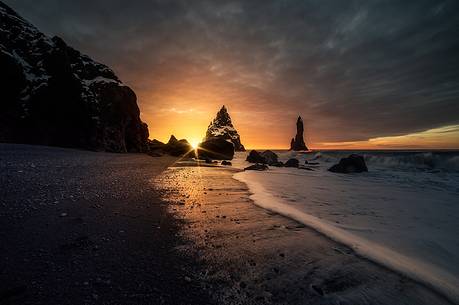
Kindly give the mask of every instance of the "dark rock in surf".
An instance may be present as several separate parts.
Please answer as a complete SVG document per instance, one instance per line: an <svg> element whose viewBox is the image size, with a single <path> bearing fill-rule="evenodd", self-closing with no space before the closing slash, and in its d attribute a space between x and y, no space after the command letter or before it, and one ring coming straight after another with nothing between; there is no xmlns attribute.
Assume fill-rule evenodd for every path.
<svg viewBox="0 0 459 305"><path fill-rule="evenodd" d="M261 155L264 159L266 164L267 163L268 165L272 165L278 162L278 158L277 154L276 154L270 150L267 150L263 152L262 151Z"/></svg>
<svg viewBox="0 0 459 305"><path fill-rule="evenodd" d="M295 158L292 158L288 160L284 165L284 167L293 167L298 168L299 166L299 160Z"/></svg>
<svg viewBox="0 0 459 305"><path fill-rule="evenodd" d="M258 163L253 165L252 165L248 167L244 168L244 170L251 170L262 171L267 170L269 169L267 165Z"/></svg>
<svg viewBox="0 0 459 305"><path fill-rule="evenodd" d="M233 158L235 149L233 143L226 140L222 138L216 137L212 137L203 142L198 145L197 152L197 158L207 158L219 160L230 160Z"/></svg>
<svg viewBox="0 0 459 305"><path fill-rule="evenodd" d="M232 166L232 163L229 161L223 160L221 163L221 165L230 166Z"/></svg>
<svg viewBox="0 0 459 305"><path fill-rule="evenodd" d="M278 167L282 167L284 166L283 162L279 161L275 162L271 163L273 164L268 164L271 166Z"/></svg>
<svg viewBox="0 0 459 305"><path fill-rule="evenodd" d="M362 156L355 154L351 154L350 156L346 158L342 158L339 163L334 165L330 168L328 170L332 172L339 173L353 173L368 172L368 168L367 167L364 159L363 156Z"/></svg>
<svg viewBox="0 0 459 305"><path fill-rule="evenodd" d="M252 150L247 157L246 160L247 161L251 163L266 163L266 161L264 157L257 151L256 150Z"/></svg>

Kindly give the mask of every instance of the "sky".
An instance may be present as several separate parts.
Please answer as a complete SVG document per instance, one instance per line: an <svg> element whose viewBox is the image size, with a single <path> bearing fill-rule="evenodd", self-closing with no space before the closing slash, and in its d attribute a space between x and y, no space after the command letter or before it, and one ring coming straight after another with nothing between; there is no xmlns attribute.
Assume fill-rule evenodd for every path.
<svg viewBox="0 0 459 305"><path fill-rule="evenodd" d="M375 148L459 148L459 13L459 1L409 0L364 0L360 1L302 0L200 1L126 0L5 0L6 3L48 35L58 35L73 47L112 68L123 82L136 91L142 119L149 125L150 136L166 142L170 135L195 141L203 137L209 123L222 105L226 105L245 146L249 148L288 148L295 131L296 118L300 114L304 119L306 144L311 148Z"/></svg>

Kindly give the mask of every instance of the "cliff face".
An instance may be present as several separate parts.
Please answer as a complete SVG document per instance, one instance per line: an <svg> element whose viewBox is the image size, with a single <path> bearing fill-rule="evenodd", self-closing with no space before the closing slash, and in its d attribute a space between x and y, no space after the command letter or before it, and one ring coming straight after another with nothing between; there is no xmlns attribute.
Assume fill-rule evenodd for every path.
<svg viewBox="0 0 459 305"><path fill-rule="evenodd" d="M233 143L235 151L245 151L244 147L241 143L239 134L234 127L231 121L231 119L225 106L222 107L217 114L215 119L211 122L207 130L206 135L206 140L217 137L218 138L222 138L229 141Z"/></svg>
<svg viewBox="0 0 459 305"><path fill-rule="evenodd" d="M292 137L290 150L299 151L308 150L307 146L306 146L303 138L304 128L303 121L301 117L302 116L299 116L296 123L297 127L297 132L294 139Z"/></svg>
<svg viewBox="0 0 459 305"><path fill-rule="evenodd" d="M10 142L72 147L119 152L134 151L145 151L148 137L148 126L141 121L135 93L121 82L110 68L97 62L66 45L64 41L58 37L49 38L0 1L0 81L1 85L0 124L0 142Z"/></svg>

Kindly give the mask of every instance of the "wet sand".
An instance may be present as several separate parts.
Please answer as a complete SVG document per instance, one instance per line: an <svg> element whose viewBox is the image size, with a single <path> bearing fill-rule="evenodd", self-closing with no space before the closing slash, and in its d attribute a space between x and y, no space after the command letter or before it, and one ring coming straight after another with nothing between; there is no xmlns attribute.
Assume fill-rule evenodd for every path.
<svg viewBox="0 0 459 305"><path fill-rule="evenodd" d="M143 154L115 154L36 146L0 144L0 304L189 304L209 304L208 294L195 282L189 280L199 266L192 257L185 256L176 249L183 243L177 235L178 223L169 214L150 181L176 160L171 157L153 158Z"/></svg>
<svg viewBox="0 0 459 305"><path fill-rule="evenodd" d="M311 229L289 219L262 209L254 205L249 198L248 190L244 184L232 178L235 169L227 168L191 167L188 163L185 167L176 166L170 168L155 179L154 183L163 191L164 199L171 203L169 209L181 222L181 234L189 242L180 248L185 254L199 257L204 269L193 277L193 281L198 281L218 304L421 304L449 304L447 300L423 286L372 262L358 256L348 248L333 241Z"/></svg>

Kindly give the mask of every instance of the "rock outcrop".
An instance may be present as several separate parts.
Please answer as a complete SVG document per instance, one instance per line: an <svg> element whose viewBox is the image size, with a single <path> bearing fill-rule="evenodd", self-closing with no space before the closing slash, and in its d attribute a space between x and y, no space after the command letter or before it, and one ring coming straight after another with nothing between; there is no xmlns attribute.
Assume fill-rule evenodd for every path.
<svg viewBox="0 0 459 305"><path fill-rule="evenodd" d="M192 147L186 139L177 140L177 138L173 135L172 135L167 143L163 143L155 139L153 140L148 140L148 153L152 155L156 155L167 154L174 156L180 156L192 153L191 154L190 157L194 157L194 151Z"/></svg>
<svg viewBox="0 0 459 305"><path fill-rule="evenodd" d="M177 140L175 136L173 135L172 134L168 142L165 146L166 152L171 155L174 156L181 156L193 151L192 147L186 139Z"/></svg>
<svg viewBox="0 0 459 305"><path fill-rule="evenodd" d="M152 139L154 140L148 140L147 143L148 151L153 152L155 151L164 152L165 148L166 148L166 144L156 139Z"/></svg>
<svg viewBox="0 0 459 305"><path fill-rule="evenodd" d="M275 153L270 150L267 150L261 153L255 150L251 150L246 159L246 161L252 163L259 163L271 165L276 166L282 166L282 163L278 161L278 157Z"/></svg>
<svg viewBox="0 0 459 305"><path fill-rule="evenodd" d="M146 124L141 121L135 93L121 82L110 68L97 62L70 47L59 37L49 38L7 6L0 1L0 81L2 90L1 94L0 125L0 142L26 143L80 148L118 152L139 152L147 150L148 129Z"/></svg>
<svg viewBox="0 0 459 305"><path fill-rule="evenodd" d="M225 160L229 160L233 159L234 153L235 151L233 143L230 142L222 138L218 137L210 137L205 141L199 144L196 153L198 158L203 159L209 158L210 159Z"/></svg>
<svg viewBox="0 0 459 305"><path fill-rule="evenodd" d="M270 150L267 150L263 152L262 151L261 155L264 159L266 164L271 165L278 164L278 158L277 154Z"/></svg>
<svg viewBox="0 0 459 305"><path fill-rule="evenodd" d="M350 156L346 158L342 158L339 163L334 165L330 168L328 170L332 172L341 173L354 173L367 172L368 170L364 159L362 156L355 154L351 154Z"/></svg>
<svg viewBox="0 0 459 305"><path fill-rule="evenodd" d="M297 125L297 130L296 137L292 138L290 146L290 150L299 151L309 150L308 149L304 141L303 135L304 131L304 127L302 119L300 115L297 120L296 127Z"/></svg>
<svg viewBox="0 0 459 305"><path fill-rule="evenodd" d="M247 157L246 156L246 161L252 163L266 163L266 161L264 157L257 151L255 150L251 150Z"/></svg>
<svg viewBox="0 0 459 305"><path fill-rule="evenodd" d="M205 140L215 137L221 138L229 141L234 144L235 151L245 151L245 147L241 144L240 137L233 125L231 119L225 106L222 107L217 114L215 118L208 127L206 134Z"/></svg>

